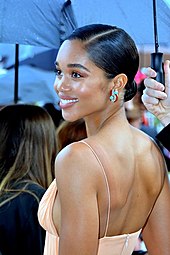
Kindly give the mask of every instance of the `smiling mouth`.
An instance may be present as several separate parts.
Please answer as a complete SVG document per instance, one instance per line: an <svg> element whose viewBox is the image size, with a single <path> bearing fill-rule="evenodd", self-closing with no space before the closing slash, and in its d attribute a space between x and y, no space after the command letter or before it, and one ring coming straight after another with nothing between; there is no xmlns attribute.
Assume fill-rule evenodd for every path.
<svg viewBox="0 0 170 255"><path fill-rule="evenodd" d="M78 101L78 99L72 99L68 100L64 99L60 99L60 102L64 105L71 103L79 102Z"/></svg>

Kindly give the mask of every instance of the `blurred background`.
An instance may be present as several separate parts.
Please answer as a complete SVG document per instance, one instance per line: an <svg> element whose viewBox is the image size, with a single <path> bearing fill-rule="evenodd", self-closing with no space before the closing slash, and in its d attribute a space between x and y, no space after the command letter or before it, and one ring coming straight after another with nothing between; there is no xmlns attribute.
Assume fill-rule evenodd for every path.
<svg viewBox="0 0 170 255"><path fill-rule="evenodd" d="M53 85L55 77L54 72L54 62L59 47L62 42L76 27L93 23L104 23L118 26L126 30L133 38L138 48L140 56L140 60L139 73L142 68L150 65L150 54L155 51L153 0L147 0L138 1L134 0L108 0L104 1L98 0L52 0L48 1L44 0L15 0L15 6L12 0L1 0L0 3L0 105L4 105L10 103L19 101L42 104L47 103L54 103L58 108L58 99L53 89ZM157 31L159 46L159 51L163 53L163 59L170 59L170 0L156 0L156 13ZM141 79L139 75L137 79Z"/></svg>
<svg viewBox="0 0 170 255"><path fill-rule="evenodd" d="M58 98L53 88L55 76L54 71L54 62L59 48L64 39L77 27L93 23L101 23L115 25L124 29L131 35L135 42L139 51L140 59L139 69L135 79L140 90L144 77L142 73L142 68L150 66L151 60L151 53L155 52L155 39L157 40L158 51L163 53L163 61L170 58L170 0L144 0L140 1L132 0L107 0L103 1L99 0L52 0L48 1L44 0L15 0L15 4L10 0L1 0L0 3L0 106L19 102L36 104L43 106L47 104L50 109L60 111L58 104ZM128 119L134 124L132 120L140 116L140 122L139 129L143 125L154 128L158 133L162 127L157 119L145 110L140 107L137 99L130 101L126 106ZM170 158L169 152L165 151L166 157ZM154 13L154 3L155 5L156 13ZM155 26L157 34L155 38Z"/></svg>

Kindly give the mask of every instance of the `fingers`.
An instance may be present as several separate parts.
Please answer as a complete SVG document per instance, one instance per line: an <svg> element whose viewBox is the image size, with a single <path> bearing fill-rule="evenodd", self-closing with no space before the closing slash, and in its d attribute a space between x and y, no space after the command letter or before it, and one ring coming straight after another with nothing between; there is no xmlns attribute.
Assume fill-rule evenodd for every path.
<svg viewBox="0 0 170 255"><path fill-rule="evenodd" d="M152 68L148 67L149 68L142 68L142 73L144 73L147 77L144 81L144 83L145 87L150 88L155 90L164 91L165 88L164 85L158 82L153 79L154 78L156 77L156 73ZM166 70L167 68L167 63L166 65Z"/></svg>
<svg viewBox="0 0 170 255"><path fill-rule="evenodd" d="M148 77L154 77L152 78L156 77L156 72L150 67L146 68L142 68L141 72L147 76Z"/></svg>
<svg viewBox="0 0 170 255"><path fill-rule="evenodd" d="M168 60L166 60L164 64L165 79L165 92L168 93L166 94L170 96L170 61Z"/></svg>
<svg viewBox="0 0 170 255"><path fill-rule="evenodd" d="M151 87L146 87L146 88L143 92L143 94L147 96L147 103L151 103L156 104L159 102L157 101L161 99L163 100L167 98L167 94L164 92L157 89L149 88ZM148 102L148 97L152 98L150 99L152 100ZM151 99L154 98L155 98L155 100Z"/></svg>
<svg viewBox="0 0 170 255"><path fill-rule="evenodd" d="M142 102L143 102L145 106L150 105L157 105L159 103L159 99L158 99L154 97L149 96L145 93L143 93L142 98L141 96Z"/></svg>
<svg viewBox="0 0 170 255"><path fill-rule="evenodd" d="M168 60L166 60L164 64L164 68L165 74L170 74L170 61Z"/></svg>
<svg viewBox="0 0 170 255"><path fill-rule="evenodd" d="M165 88L164 85L158 82L151 78L147 78L144 80L144 84L146 88L150 88L151 89L160 91L164 91Z"/></svg>
<svg viewBox="0 0 170 255"><path fill-rule="evenodd" d="M150 68L146 68L142 71L147 77L144 81L145 89L141 98L147 110L154 114L161 122L165 127L170 121L170 70L170 61L166 60L164 63L165 83L166 84L162 84L158 82L154 79L155 75L155 71L154 70Z"/></svg>
<svg viewBox="0 0 170 255"><path fill-rule="evenodd" d="M156 72L152 69L150 67L146 68L143 68L142 71L144 74L148 76L144 81L144 84L146 88L143 92L142 100L144 104L150 104L157 105L159 102L159 100L164 100L170 97L170 61L168 60L166 60L164 64L165 80L165 85L162 84L153 79L156 75Z"/></svg>

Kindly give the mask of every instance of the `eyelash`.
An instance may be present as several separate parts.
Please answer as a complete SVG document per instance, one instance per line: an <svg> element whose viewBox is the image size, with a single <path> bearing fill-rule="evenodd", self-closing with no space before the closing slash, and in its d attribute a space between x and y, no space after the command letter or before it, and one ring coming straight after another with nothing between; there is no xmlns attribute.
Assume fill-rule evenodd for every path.
<svg viewBox="0 0 170 255"><path fill-rule="evenodd" d="M71 74L72 77L75 78L79 78L83 77L81 74L75 71L72 71ZM59 69L55 68L54 71L56 75L56 76L61 77L62 75L62 71ZM77 77L74 77L75 73Z"/></svg>
<svg viewBox="0 0 170 255"><path fill-rule="evenodd" d="M60 76L62 72L60 71L62 70L56 68L55 67L54 72L56 75L56 76Z"/></svg>
<svg viewBox="0 0 170 255"><path fill-rule="evenodd" d="M79 78L83 77L81 74L75 71L72 72L72 77L75 78ZM79 77L74 77L73 74L77 74L75 75Z"/></svg>

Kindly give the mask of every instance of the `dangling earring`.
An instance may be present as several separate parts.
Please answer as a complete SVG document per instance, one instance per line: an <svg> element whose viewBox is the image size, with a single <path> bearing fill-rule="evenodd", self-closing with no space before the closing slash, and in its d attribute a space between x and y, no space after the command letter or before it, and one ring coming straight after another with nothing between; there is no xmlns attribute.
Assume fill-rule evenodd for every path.
<svg viewBox="0 0 170 255"><path fill-rule="evenodd" d="M117 89L114 89L110 90L110 101L112 102L116 102L118 99L118 93Z"/></svg>

